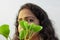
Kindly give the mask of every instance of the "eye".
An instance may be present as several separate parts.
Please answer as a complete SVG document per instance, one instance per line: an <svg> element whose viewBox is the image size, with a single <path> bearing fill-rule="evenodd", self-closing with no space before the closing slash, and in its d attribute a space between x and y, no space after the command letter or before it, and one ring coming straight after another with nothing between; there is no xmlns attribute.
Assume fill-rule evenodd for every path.
<svg viewBox="0 0 60 40"><path fill-rule="evenodd" d="M23 19L21 18L18 20L21 21Z"/></svg>
<svg viewBox="0 0 60 40"><path fill-rule="evenodd" d="M34 20L33 19L29 19L28 22L33 22Z"/></svg>

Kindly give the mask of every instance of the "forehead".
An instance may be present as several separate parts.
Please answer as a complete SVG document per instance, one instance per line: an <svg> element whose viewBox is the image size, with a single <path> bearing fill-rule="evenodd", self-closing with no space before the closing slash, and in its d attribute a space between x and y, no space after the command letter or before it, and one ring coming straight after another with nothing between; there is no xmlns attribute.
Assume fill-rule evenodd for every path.
<svg viewBox="0 0 60 40"><path fill-rule="evenodd" d="M35 17L35 15L28 9L22 9L19 14L18 18L23 18L24 17L31 16Z"/></svg>

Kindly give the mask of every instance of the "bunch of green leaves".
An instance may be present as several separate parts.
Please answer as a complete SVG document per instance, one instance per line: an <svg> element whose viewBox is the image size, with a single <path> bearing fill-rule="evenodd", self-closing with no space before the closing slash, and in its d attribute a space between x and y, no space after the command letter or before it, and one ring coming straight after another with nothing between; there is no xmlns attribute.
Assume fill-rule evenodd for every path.
<svg viewBox="0 0 60 40"><path fill-rule="evenodd" d="M10 31L9 29L9 25L5 24L4 24L0 26L0 34L2 35L8 40L8 38Z"/></svg>
<svg viewBox="0 0 60 40"><path fill-rule="evenodd" d="M35 33L36 33L42 30L44 28L42 26L34 24L35 23L28 24L28 22L26 21L19 21L19 25L21 26L18 26L23 28L23 30L19 32L19 36L20 40L24 40L23 39L25 40L30 40L31 38L34 34ZM27 39L27 38L28 38L29 39Z"/></svg>

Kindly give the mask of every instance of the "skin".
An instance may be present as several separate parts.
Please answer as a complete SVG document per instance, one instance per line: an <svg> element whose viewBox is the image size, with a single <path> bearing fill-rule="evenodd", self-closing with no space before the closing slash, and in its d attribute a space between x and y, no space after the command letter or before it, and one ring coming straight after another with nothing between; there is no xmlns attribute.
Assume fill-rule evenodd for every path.
<svg viewBox="0 0 60 40"><path fill-rule="evenodd" d="M23 9L19 12L18 21L25 20L30 24L30 23L34 23L38 25L39 23L39 21L35 16L30 10L25 8L26 9ZM33 40L39 40L37 33L30 39ZM23 30L20 26L19 24L18 27L18 32L21 32L19 31Z"/></svg>

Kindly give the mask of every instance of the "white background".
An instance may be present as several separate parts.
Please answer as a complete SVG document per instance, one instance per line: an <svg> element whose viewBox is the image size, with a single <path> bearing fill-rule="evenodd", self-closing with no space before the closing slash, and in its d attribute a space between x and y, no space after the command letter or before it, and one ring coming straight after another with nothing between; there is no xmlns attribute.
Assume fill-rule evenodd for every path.
<svg viewBox="0 0 60 40"><path fill-rule="evenodd" d="M15 19L18 13L18 11L23 4L28 3L33 3L38 5L44 9L47 13L53 24L56 34L59 38L60 40L60 0L29 0L31 1L27 0L0 0L0 25L5 24L9 24L10 26L10 31L11 29L10 36L12 38L15 31L15 24L14 26L15 22L16 19ZM6 40L1 34L0 36L0 40Z"/></svg>

